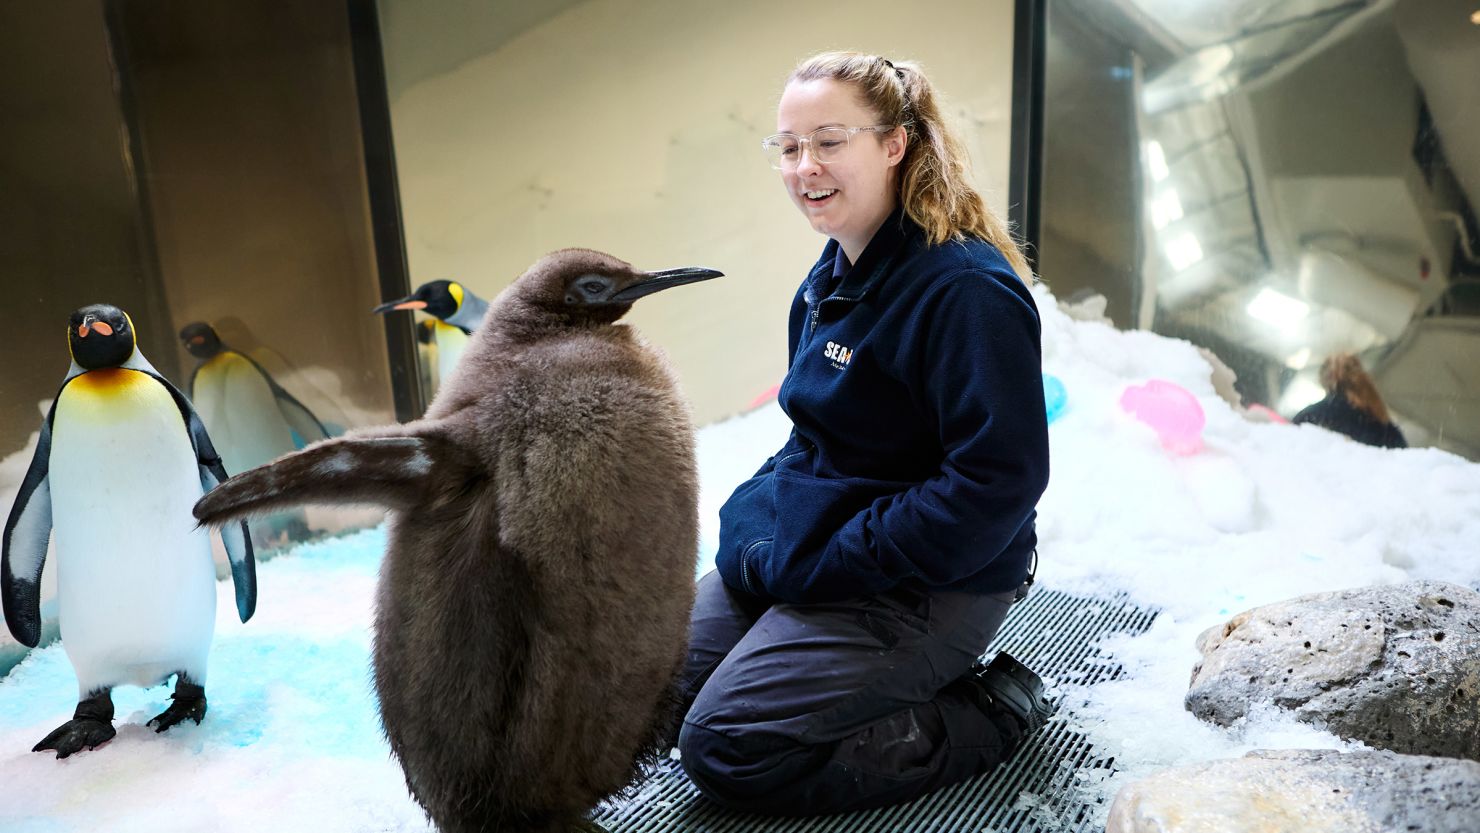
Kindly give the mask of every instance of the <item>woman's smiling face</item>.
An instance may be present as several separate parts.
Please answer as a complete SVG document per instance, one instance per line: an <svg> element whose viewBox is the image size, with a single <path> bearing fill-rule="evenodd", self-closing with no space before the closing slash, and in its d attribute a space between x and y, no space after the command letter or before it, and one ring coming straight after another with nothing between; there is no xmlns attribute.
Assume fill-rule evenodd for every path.
<svg viewBox="0 0 1480 833"><path fill-rule="evenodd" d="M884 134L867 131L856 132L841 155L825 164L817 162L810 147L805 147L795 168L781 171L783 182L792 200L818 232L839 241L850 261L855 261L877 229L897 205L897 167L906 149L903 129ZM868 127L877 125L877 116L862 105L848 84L830 79L791 82L784 91L778 109L777 131L805 137L823 127Z"/></svg>

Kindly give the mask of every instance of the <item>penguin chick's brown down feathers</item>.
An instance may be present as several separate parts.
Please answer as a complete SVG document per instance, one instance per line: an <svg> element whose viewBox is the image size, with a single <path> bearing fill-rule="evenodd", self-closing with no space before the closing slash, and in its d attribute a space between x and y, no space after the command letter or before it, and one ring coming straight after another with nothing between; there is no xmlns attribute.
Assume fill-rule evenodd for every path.
<svg viewBox="0 0 1480 833"><path fill-rule="evenodd" d="M496 299L452 377L422 419L404 425L355 431L311 446L228 480L196 504L195 517L211 525L307 503L376 503L392 508L378 594L373 663L384 729L413 796L443 831L566 831L601 800L631 784L673 720L673 688L686 651L698 535L696 471L692 422L666 362L627 326L614 324L636 299L659 289L718 276L713 270L685 269L646 273L599 251L568 249L542 258Z"/></svg>

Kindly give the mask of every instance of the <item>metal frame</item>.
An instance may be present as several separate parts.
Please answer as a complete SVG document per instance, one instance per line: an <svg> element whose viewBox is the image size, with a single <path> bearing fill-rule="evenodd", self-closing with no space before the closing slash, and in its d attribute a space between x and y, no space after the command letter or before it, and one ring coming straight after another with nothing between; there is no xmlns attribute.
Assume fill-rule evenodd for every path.
<svg viewBox="0 0 1480 833"><path fill-rule="evenodd" d="M382 298L399 298L410 294L410 278L403 226L378 10L375 0L346 0L364 159L367 193L371 217L374 253ZM396 419L403 422L420 417L428 401L419 378L415 324L411 316L387 316L383 318Z"/></svg>
<svg viewBox="0 0 1480 833"><path fill-rule="evenodd" d="M1044 57L1046 36L1046 0L1016 0L1014 18L1013 84L1008 199L1008 219L1025 250L1029 263L1037 271L1040 237L1040 201L1042 178Z"/></svg>
<svg viewBox="0 0 1480 833"><path fill-rule="evenodd" d="M143 291L148 300L150 314L167 323L175 320L164 287L147 157L143 154L144 142L139 120L139 110L134 87L134 74L124 22L123 0L105 0L102 6L104 21L104 45L112 71L115 95L124 135L121 150L134 192L134 229L139 255ZM140 334L141 343L148 345L153 362L170 378L185 378L180 364L178 344L172 327L154 327Z"/></svg>

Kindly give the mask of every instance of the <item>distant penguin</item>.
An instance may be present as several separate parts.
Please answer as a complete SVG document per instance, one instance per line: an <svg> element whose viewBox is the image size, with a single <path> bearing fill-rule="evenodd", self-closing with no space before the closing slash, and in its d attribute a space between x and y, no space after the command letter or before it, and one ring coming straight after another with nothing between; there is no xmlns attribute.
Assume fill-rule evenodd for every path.
<svg viewBox="0 0 1480 833"><path fill-rule="evenodd" d="M439 385L450 377L467 345L469 336L477 329L483 320L489 306L487 302L456 281L438 280L422 284L412 295L377 306L372 312L381 314L396 310L421 310L434 317L431 342L436 358L436 368L433 376Z"/></svg>
<svg viewBox="0 0 1480 833"><path fill-rule="evenodd" d="M200 362L191 373L186 390L209 432L228 472L243 472L329 436L328 430L309 408L292 395L256 360L223 344L215 329L203 322L192 322L178 332L184 348ZM286 537L301 538L308 529L302 513L293 513L256 525L257 543L265 547Z"/></svg>
<svg viewBox="0 0 1480 833"><path fill-rule="evenodd" d="M496 299L457 372L423 419L400 426L354 431L232 479L197 503L196 516L210 525L305 502L372 502L393 507L377 603L374 669L385 733L404 770L409 789L442 831L565 832L602 799L632 783L675 718L673 687L686 652L698 529L693 427L673 376L663 359L628 327L615 324L637 299L662 289L721 275L698 267L646 273L599 251L568 248L541 259Z"/></svg>
<svg viewBox="0 0 1480 833"><path fill-rule="evenodd" d="M18 641L35 648L40 634L39 585L50 535L54 529L61 639L79 681L79 701L74 717L35 746L33 751L55 750L60 759L113 738L111 688L123 684L151 687L177 675L172 705L149 722L162 732L186 718L199 722L206 712L206 667L215 621L216 586L208 533L192 519L191 506L227 476L202 423L184 395L154 369L137 348L132 322L120 308L93 304L72 313L67 326L72 365L42 425L37 448L4 529L0 576L7 626ZM235 583L238 614L244 623L253 613L256 598L255 565L245 523L221 530Z"/></svg>

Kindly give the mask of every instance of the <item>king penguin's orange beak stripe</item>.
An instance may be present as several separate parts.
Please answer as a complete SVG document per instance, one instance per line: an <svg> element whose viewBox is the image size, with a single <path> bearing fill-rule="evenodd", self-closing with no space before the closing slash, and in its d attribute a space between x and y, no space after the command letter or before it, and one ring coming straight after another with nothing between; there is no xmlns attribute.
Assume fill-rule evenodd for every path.
<svg viewBox="0 0 1480 833"><path fill-rule="evenodd" d="M393 309L398 310L416 310L425 309L427 306L427 302L418 300L396 304Z"/></svg>
<svg viewBox="0 0 1480 833"><path fill-rule="evenodd" d="M78 327L78 334L80 338L86 338L89 334L89 329L88 325L84 324Z"/></svg>
<svg viewBox="0 0 1480 833"><path fill-rule="evenodd" d="M92 329L104 336L111 336L113 333L111 326L103 322L93 322Z"/></svg>

